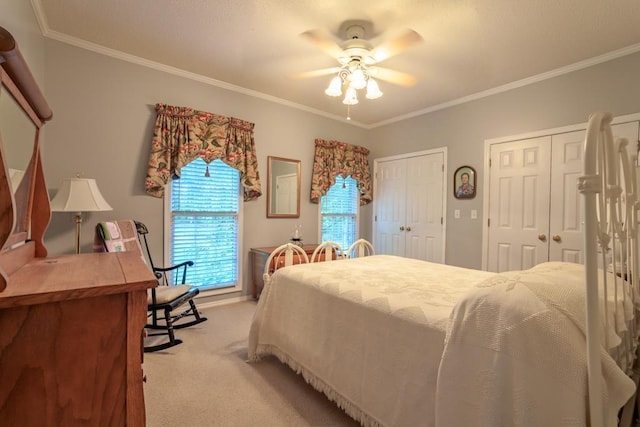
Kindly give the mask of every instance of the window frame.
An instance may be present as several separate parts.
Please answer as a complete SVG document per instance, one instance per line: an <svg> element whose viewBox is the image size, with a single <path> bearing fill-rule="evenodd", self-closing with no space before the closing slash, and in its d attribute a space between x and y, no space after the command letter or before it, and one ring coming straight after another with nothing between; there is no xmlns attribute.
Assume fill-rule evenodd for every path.
<svg viewBox="0 0 640 427"><path fill-rule="evenodd" d="M237 282L232 285L214 289L201 289L197 298L220 295L239 292L243 292L244 289L243 270L242 266L244 262L242 246L243 238L243 218L244 214L243 191L243 187L240 182L238 196L238 208L237 219L238 223L237 244L238 249L236 271L237 269ZM165 266L170 265L172 239L171 228L172 219L171 202L172 180L170 179L165 189L165 196L163 199L163 224L164 228L163 251L163 261Z"/></svg>
<svg viewBox="0 0 640 427"><path fill-rule="evenodd" d="M361 210L360 201L360 193L357 188L358 181L354 180L356 183L356 190L355 194L356 200L355 228L354 242L358 239L360 234L360 208ZM321 243L323 242L322 229L322 221L323 217L322 210L322 201L326 194L320 197L320 201L318 204L318 232L317 234ZM342 247L343 251L347 251L349 247ZM354 179L349 174L348 178ZM335 182L334 185L338 185Z"/></svg>

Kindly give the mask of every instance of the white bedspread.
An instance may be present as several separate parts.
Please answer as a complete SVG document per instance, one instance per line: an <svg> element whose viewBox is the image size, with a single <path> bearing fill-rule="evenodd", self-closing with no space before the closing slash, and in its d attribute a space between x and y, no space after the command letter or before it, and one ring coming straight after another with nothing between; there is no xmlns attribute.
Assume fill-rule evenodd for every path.
<svg viewBox="0 0 640 427"><path fill-rule="evenodd" d="M436 424L440 426L588 426L586 408L587 390L583 267L577 264L559 263L544 263L526 271L502 273L489 279L468 295L454 308L437 381ZM617 425L616 412L634 392L634 382L621 371L603 348L602 363L608 414L608 425ZM608 330L609 335L615 334L615 330Z"/></svg>
<svg viewBox="0 0 640 427"><path fill-rule="evenodd" d="M364 425L407 426L587 426L587 390L583 266L566 263L544 263L529 270L497 274L390 256L377 256L287 267L275 273L262 294L252 323L249 340L249 359L254 362L264 355L274 354ZM617 411L633 393L634 385L603 348L602 363L609 425L614 426ZM610 349L620 342L618 335L624 333L624 313L631 314L631 302L617 310L616 328L600 331L609 337ZM610 303L610 317L614 317L614 303Z"/></svg>
<svg viewBox="0 0 640 427"><path fill-rule="evenodd" d="M249 340L249 359L255 361L266 354L273 354L303 375L305 379L364 425L409 426L434 426L435 386L449 317L453 307L471 287L496 274L391 256L377 255L363 258L292 266L277 271L263 291L252 323Z"/></svg>

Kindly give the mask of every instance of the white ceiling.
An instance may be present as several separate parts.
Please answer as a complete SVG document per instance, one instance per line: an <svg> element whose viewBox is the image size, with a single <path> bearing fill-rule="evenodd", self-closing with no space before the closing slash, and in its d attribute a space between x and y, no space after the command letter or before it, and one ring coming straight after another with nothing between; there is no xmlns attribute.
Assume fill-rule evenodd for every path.
<svg viewBox="0 0 640 427"><path fill-rule="evenodd" d="M284 103L342 120L346 117L347 109L340 98L330 98L323 93L331 77L295 78L297 73L336 66L336 60L300 35L308 30L326 30L338 38L340 26L345 20L364 19L373 23L373 37L366 37L376 44L388 40L406 28L414 30L423 38L422 42L382 62L381 66L413 74L419 81L414 87L403 87L379 81L384 97L376 100L361 99L359 104L351 108L352 123L369 128L580 68L640 50L640 0L405 0L385 1L363 0L113 0L31 0L45 36L121 58L192 77L216 85Z"/></svg>

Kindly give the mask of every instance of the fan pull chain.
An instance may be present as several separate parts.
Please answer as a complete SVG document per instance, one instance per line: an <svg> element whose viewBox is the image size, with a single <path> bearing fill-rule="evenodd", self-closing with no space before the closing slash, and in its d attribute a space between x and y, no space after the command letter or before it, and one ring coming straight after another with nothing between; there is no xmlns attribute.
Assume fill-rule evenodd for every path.
<svg viewBox="0 0 640 427"><path fill-rule="evenodd" d="M208 165L207 163L205 172L204 176L206 177L210 177L210 173L209 170Z"/></svg>

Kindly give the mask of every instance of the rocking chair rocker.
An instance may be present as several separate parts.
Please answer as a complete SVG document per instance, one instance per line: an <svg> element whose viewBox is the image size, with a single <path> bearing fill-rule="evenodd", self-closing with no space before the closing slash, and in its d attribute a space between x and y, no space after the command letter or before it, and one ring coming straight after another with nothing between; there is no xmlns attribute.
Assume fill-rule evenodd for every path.
<svg viewBox="0 0 640 427"><path fill-rule="evenodd" d="M96 227L96 236L103 248L97 248L108 252L129 251L139 251L141 258L145 259L142 249L141 242L145 246L148 263L159 282L159 286L149 290L147 302L150 321L145 325L146 329L157 331L147 333L148 337L167 335L168 341L154 345L144 346L144 352L152 352L168 348L180 344L182 340L175 338L174 330L188 327L206 321L207 317L202 317L195 304L194 297L199 294L199 288L185 283L188 266L193 266L193 261L188 261L168 267L156 267L153 263L147 238L148 230L144 224L138 221L124 220L120 221L98 223ZM176 324L181 318L193 316L194 320ZM173 312L188 301L188 307L176 313Z"/></svg>

